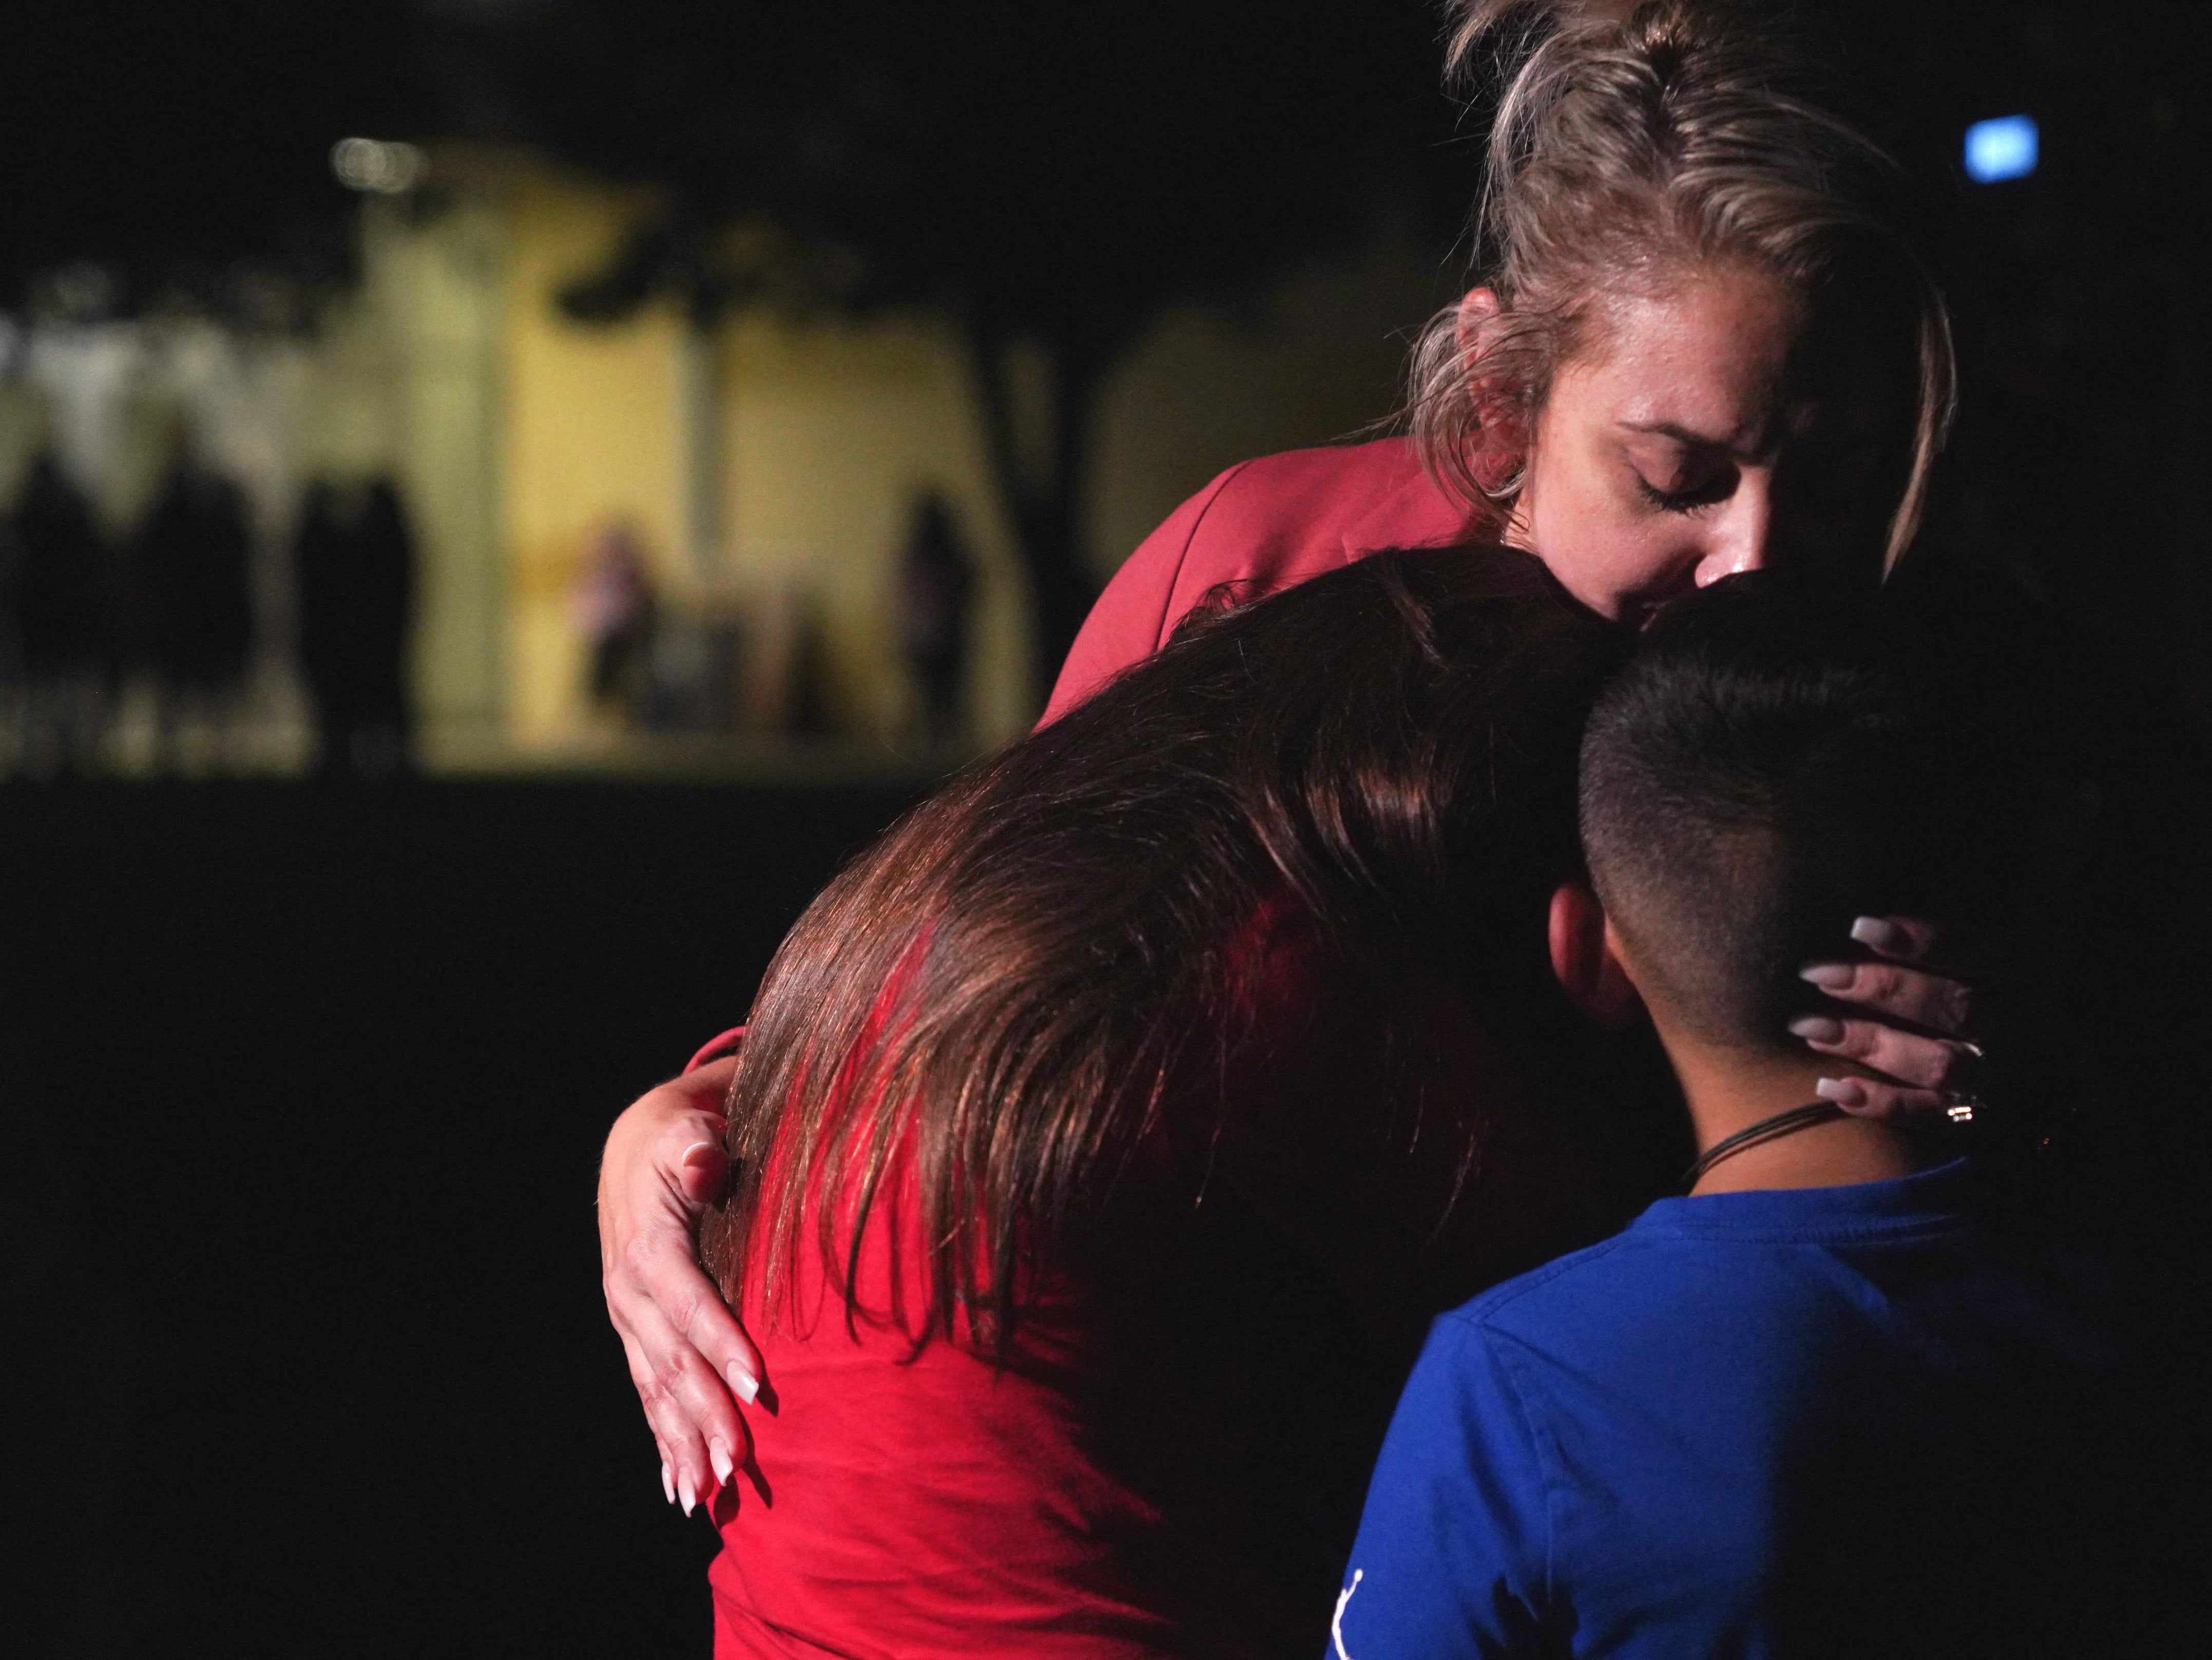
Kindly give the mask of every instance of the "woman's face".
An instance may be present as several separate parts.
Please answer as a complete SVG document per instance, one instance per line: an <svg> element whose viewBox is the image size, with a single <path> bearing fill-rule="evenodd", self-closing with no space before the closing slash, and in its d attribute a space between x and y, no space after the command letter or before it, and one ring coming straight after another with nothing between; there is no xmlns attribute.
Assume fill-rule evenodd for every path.
<svg viewBox="0 0 2212 1660"><path fill-rule="evenodd" d="M1602 615L1636 622L1668 598L1738 572L1784 564L1844 581L1879 581L1888 523L1904 487L1911 437L1911 374L1896 345L1871 339L1867 330L1813 316L1791 288L1759 271L1726 269L1698 276L1664 298L1620 300L1595 319L1591 350L1559 371L1535 425L1505 538L1537 554L1573 594Z"/></svg>

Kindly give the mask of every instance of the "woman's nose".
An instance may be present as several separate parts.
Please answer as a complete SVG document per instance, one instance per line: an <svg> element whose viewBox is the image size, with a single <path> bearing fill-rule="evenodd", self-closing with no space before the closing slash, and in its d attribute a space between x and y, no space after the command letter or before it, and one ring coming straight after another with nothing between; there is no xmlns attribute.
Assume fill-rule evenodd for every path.
<svg viewBox="0 0 2212 1660"><path fill-rule="evenodd" d="M1764 569L1771 561L1774 529L1771 493L1765 478L1747 473L1709 524L1708 540L1696 572L1696 584L1701 587L1727 576Z"/></svg>

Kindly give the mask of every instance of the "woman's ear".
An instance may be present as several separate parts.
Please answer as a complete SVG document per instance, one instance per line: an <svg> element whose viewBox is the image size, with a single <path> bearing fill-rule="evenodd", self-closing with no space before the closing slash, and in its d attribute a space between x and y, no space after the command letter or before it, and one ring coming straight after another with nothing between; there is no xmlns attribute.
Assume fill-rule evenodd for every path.
<svg viewBox="0 0 2212 1660"><path fill-rule="evenodd" d="M1588 1017L1607 1030L1620 1030L1632 1024L1644 1011L1642 999L1613 947L1613 938L1600 902L1587 883L1578 879L1561 884L1551 900L1548 930L1550 954L1554 973L1570 1000Z"/></svg>
<svg viewBox="0 0 2212 1660"><path fill-rule="evenodd" d="M1510 490L1516 483L1526 463L1529 436L1522 404L1502 387L1486 382L1478 374L1471 374L1470 394L1474 399L1477 416L1476 441L1468 460L1475 483L1486 492L1498 494ZM1494 289L1481 286L1468 292L1458 307L1456 338L1461 359L1472 368L1489 350L1491 328L1503 310Z"/></svg>
<svg viewBox="0 0 2212 1660"><path fill-rule="evenodd" d="M1457 344L1462 357L1480 357L1484 349L1484 332L1489 324L1499 315L1502 307L1495 291L1487 287L1477 287L1466 294L1458 305Z"/></svg>

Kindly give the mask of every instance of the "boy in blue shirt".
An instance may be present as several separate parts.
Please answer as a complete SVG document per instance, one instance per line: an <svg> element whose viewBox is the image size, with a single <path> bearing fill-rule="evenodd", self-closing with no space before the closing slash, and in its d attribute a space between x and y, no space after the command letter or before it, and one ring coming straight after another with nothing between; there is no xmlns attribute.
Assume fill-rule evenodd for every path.
<svg viewBox="0 0 2212 1660"><path fill-rule="evenodd" d="M1844 1113L1833 1102L1850 1064L1822 1061L1785 1035L1826 1037L1821 999L1798 970L1857 911L1913 910L1954 885L1973 832L1944 798L1957 770L1871 611L1841 612L1747 577L1716 585L1662 616L1594 711L1583 748L1582 819L1591 890L1567 889L1553 902L1553 961L1568 991L1594 1012L1644 1006L1677 1073L1700 1153L1681 1197L1659 1201L1616 1237L1507 1283L1437 1321L1392 1422L1340 1595L1330 1651L1335 1660L1439 1660L1455 1656L1889 1656L2108 1652L2139 1602L2120 1589L2127 1559L2112 1391L2118 1360L2109 1287L2087 1260L2041 1237L1983 1172L1925 1134Z"/></svg>

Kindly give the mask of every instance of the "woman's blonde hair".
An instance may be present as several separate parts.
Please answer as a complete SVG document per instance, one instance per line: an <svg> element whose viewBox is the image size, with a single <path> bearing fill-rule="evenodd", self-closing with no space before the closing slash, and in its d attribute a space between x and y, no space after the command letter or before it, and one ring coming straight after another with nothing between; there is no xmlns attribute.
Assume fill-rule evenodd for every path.
<svg viewBox="0 0 2212 1660"><path fill-rule="evenodd" d="M1497 313L1471 327L1456 303L1435 317L1419 339L1410 371L1410 423L1426 464L1443 483L1501 521L1522 481L1480 476L1486 429L1505 421L1526 437L1559 370L1589 344L1591 319L1606 298L1626 290L1656 293L1696 268L1733 262L1770 272L1804 294L1853 283L1912 321L1917 357L1916 419L1906 483L1890 522L1884 569L1893 568L1917 532L1954 399L1955 367L1947 307L1898 222L1898 169L1874 143L1817 98L1806 57L1727 0L1645 0L1640 4L1572 3L1571 0L1452 0L1448 67L1460 86L1494 85L1498 97L1474 228L1479 280L1497 295Z"/></svg>

